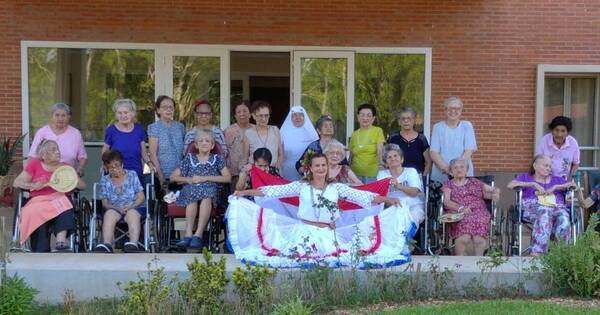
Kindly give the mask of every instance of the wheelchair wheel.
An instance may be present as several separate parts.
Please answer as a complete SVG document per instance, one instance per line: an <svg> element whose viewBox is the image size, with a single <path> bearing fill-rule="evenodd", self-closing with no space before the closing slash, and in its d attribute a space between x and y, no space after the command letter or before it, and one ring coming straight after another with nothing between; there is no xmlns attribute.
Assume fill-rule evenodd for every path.
<svg viewBox="0 0 600 315"><path fill-rule="evenodd" d="M84 197L80 199L78 207L76 214L76 227L77 231L76 236L76 252L86 252L90 240L89 231L89 222L92 211L91 206L87 199Z"/></svg>

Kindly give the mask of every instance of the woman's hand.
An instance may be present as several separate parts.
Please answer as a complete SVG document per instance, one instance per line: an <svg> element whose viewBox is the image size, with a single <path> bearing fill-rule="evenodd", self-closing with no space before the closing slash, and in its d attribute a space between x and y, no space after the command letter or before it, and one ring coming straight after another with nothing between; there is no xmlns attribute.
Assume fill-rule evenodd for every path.
<svg viewBox="0 0 600 315"><path fill-rule="evenodd" d="M206 177L202 176L199 176L195 175L194 177L193 175L191 182L194 184L203 183L201 182L206 182Z"/></svg>
<svg viewBox="0 0 600 315"><path fill-rule="evenodd" d="M39 181L35 182L31 182L29 190L32 191L36 191L41 189L45 187L46 187L47 182L44 182Z"/></svg>
<svg viewBox="0 0 600 315"><path fill-rule="evenodd" d="M536 182L532 182L531 185L534 189L536 189L537 194L545 194L547 193L545 189L539 184Z"/></svg>
<svg viewBox="0 0 600 315"><path fill-rule="evenodd" d="M233 196L240 197L244 197L245 195L245 191L241 190L238 190L234 192L233 195Z"/></svg>
<svg viewBox="0 0 600 315"><path fill-rule="evenodd" d="M401 203L399 198L391 198L387 197L385 203L386 203L390 206L396 206L401 207Z"/></svg>
<svg viewBox="0 0 600 315"><path fill-rule="evenodd" d="M472 209L471 211L470 207L463 207L461 212L465 214L465 215L468 214L472 213Z"/></svg>
<svg viewBox="0 0 600 315"><path fill-rule="evenodd" d="M497 202L499 201L500 197L500 189L496 187L495 187L492 192L491 199L492 201Z"/></svg>

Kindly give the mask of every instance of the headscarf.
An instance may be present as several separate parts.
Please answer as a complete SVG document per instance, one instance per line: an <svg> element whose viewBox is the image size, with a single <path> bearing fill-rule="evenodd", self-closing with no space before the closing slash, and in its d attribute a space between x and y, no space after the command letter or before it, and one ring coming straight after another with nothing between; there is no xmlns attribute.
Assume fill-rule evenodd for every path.
<svg viewBox="0 0 600 315"><path fill-rule="evenodd" d="M313 125L305 109L301 106L293 106L287 116L281 128L281 137L284 148L285 159L283 163L281 173L283 177L292 180L297 180L301 178L295 167L295 163L301 156L310 143L319 139L318 134ZM295 127L292 121L292 115L295 113L303 113L304 117L304 124L300 127Z"/></svg>

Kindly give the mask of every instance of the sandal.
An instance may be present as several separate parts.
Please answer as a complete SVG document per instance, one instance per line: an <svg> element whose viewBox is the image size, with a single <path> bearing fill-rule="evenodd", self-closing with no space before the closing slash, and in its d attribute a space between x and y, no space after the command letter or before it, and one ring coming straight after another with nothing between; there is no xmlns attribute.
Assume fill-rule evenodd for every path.
<svg viewBox="0 0 600 315"><path fill-rule="evenodd" d="M98 244L94 249L93 252L98 253L113 253L113 250L111 245L107 243L100 243L102 244Z"/></svg>
<svg viewBox="0 0 600 315"><path fill-rule="evenodd" d="M140 252L140 250L137 244L133 242L127 242L124 244L123 251L123 252L128 253L136 253Z"/></svg>

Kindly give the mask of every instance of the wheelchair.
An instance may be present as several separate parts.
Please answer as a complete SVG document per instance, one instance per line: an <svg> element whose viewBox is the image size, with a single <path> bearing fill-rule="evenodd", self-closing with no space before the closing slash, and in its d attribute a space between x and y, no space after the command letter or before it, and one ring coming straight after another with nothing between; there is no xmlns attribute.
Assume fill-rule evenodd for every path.
<svg viewBox="0 0 600 315"><path fill-rule="evenodd" d="M582 183L580 187L584 188L584 195L587 196L594 190L594 187L600 184L600 170L589 170L581 173L583 175L582 177L578 176L578 179L581 179ZM591 214L596 213L600 208L600 201L596 201L591 207L587 209L583 209L583 219L578 227L582 234L587 226ZM596 231L600 232L600 225L596 226Z"/></svg>
<svg viewBox="0 0 600 315"><path fill-rule="evenodd" d="M143 236L137 245L142 248L144 252L152 253L157 252L157 239L155 231L154 215L153 206L155 202L156 196L154 180L154 173L150 173L143 176L150 176L150 180L146 184L144 188L145 198L146 216L142 218L142 230ZM102 222L104 213L102 203L98 196L99 182L93 183L93 199L87 204L90 204L90 214L88 218L89 221L87 249L91 253L94 249L100 242L102 231ZM115 234L114 241L117 249L122 246L128 236L127 225L124 221L119 221L115 228Z"/></svg>
<svg viewBox="0 0 600 315"><path fill-rule="evenodd" d="M87 218L89 215L89 203L86 198L81 196L79 190L74 190L69 196L74 208L74 213L75 229L69 236L69 243L71 250L75 253L86 251L86 244L88 241L88 222ZM15 207L13 224L13 232L10 249L11 252L30 252L30 240L27 240L22 246L20 243L20 229L21 209L29 199L29 191L23 190L19 190L18 198Z"/></svg>
<svg viewBox="0 0 600 315"><path fill-rule="evenodd" d="M448 234L447 224L439 220L444 212L444 195L442 189L442 184L436 181L429 182L429 197L426 216L429 223L428 228L429 241L428 242L428 253L432 255L450 255L454 246ZM485 199L486 207L491 214L488 240L489 244L487 251L498 251L506 255L507 250L505 233L506 225L506 217L501 209L497 206L495 201ZM494 177L490 175L485 176L479 176L471 177L477 179L492 187L496 187Z"/></svg>

